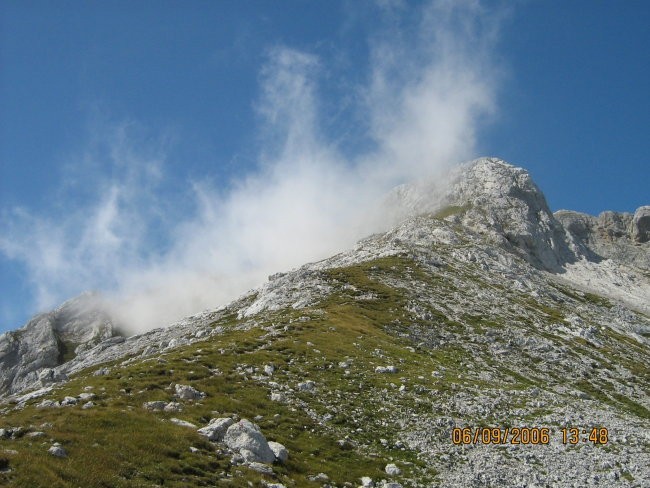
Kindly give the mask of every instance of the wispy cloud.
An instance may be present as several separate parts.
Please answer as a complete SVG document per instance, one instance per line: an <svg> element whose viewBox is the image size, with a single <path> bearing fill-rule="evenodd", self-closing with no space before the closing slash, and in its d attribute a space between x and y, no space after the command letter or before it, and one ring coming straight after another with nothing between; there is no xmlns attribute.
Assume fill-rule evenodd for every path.
<svg viewBox="0 0 650 488"><path fill-rule="evenodd" d="M415 12L398 2L381 2L383 25L369 40L371 56L366 81L354 87L356 119L362 122L370 148L359 155L347 156L322 127L322 106L331 102L318 84L326 62L313 54L282 46L271 47L260 77L261 89L256 108L260 118L258 167L224 189L205 182L186 182L185 191L170 198L166 165L166 140L143 142L133 122L95 131L88 150L75 160L61 194L83 195L61 204L57 213L38 217L23 209L14 209L3 216L0 249L7 257L24 263L40 309L50 306L86 288L105 292L118 316L134 330L144 330L223 303L263 281L268 274L323 257L352 245L356 239L387 224L376 215L377 204L392 186L417 178L433 177L450 164L476 156L476 135L486 115L494 112L499 71L492 58L498 23L476 2L435 1Z"/></svg>

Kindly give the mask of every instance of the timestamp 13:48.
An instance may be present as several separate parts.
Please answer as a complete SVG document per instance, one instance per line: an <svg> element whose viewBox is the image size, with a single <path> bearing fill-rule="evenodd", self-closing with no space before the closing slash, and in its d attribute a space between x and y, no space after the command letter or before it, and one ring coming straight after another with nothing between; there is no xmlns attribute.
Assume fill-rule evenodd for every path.
<svg viewBox="0 0 650 488"><path fill-rule="evenodd" d="M581 442L586 442L588 441L594 444L607 444L609 440L608 429L604 427L594 427L589 430L577 428L578 427L564 427L560 429L562 436L562 442L565 444L570 444L575 445Z"/></svg>

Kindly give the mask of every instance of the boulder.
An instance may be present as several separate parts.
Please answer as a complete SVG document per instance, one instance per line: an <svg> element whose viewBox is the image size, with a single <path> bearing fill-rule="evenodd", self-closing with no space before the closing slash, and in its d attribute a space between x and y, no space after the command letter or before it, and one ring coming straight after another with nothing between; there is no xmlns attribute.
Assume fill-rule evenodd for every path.
<svg viewBox="0 0 650 488"><path fill-rule="evenodd" d="M175 413L180 412L183 410L183 405L177 402L170 402L162 409L166 412L171 412Z"/></svg>
<svg viewBox="0 0 650 488"><path fill-rule="evenodd" d="M175 384L175 392L176 396L180 399L187 400L199 400L205 398L206 394L197 390L191 386L187 385Z"/></svg>
<svg viewBox="0 0 650 488"><path fill-rule="evenodd" d="M161 401L153 401L149 402L145 402L142 407L146 410L153 411L163 411L168 404L167 402Z"/></svg>
<svg viewBox="0 0 650 488"><path fill-rule="evenodd" d="M390 365L388 366L377 366L375 369L375 373L386 374L394 374L398 372L398 368L396 366Z"/></svg>
<svg viewBox="0 0 650 488"><path fill-rule="evenodd" d="M217 442L222 441L228 429L235 422L230 418L214 418L210 420L208 425L198 430L199 434L206 436L210 441Z"/></svg>
<svg viewBox="0 0 650 488"><path fill-rule="evenodd" d="M77 404L78 402L78 400L74 397L67 396L61 401L60 405L63 406L72 406Z"/></svg>
<svg viewBox="0 0 650 488"><path fill-rule="evenodd" d="M390 463L385 466L385 471L388 475L395 476L396 476L401 474L401 470L394 463Z"/></svg>
<svg viewBox="0 0 650 488"><path fill-rule="evenodd" d="M63 458L67 457L67 452L60 444L56 443L55 444L51 446L48 450L49 454L55 457Z"/></svg>
<svg viewBox="0 0 650 488"><path fill-rule="evenodd" d="M245 419L243 419L227 428L224 438L224 442L228 448L240 454L243 458L245 462L254 462L271 463L275 460L275 456L266 439L257 425Z"/></svg>
<svg viewBox="0 0 650 488"><path fill-rule="evenodd" d="M268 444L271 450L275 456L276 460L281 463L285 463L288 459L289 455L287 448L283 445L277 442L269 441Z"/></svg>

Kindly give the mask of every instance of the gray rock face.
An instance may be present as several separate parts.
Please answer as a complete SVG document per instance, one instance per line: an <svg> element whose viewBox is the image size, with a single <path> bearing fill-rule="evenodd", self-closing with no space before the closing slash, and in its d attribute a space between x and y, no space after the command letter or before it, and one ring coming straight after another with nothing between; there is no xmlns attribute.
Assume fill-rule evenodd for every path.
<svg viewBox="0 0 650 488"><path fill-rule="evenodd" d="M626 265L650 271L650 205L638 208L634 214L608 211L602 213L597 217L573 211L562 210L555 213L555 217L565 229L571 246L576 255L595 262L605 259L612 259Z"/></svg>
<svg viewBox="0 0 650 488"><path fill-rule="evenodd" d="M257 425L245 419L244 419L228 427L224 437L224 441L228 448L239 453L243 458L245 462L253 462L272 463L275 459L275 455L271 449L266 439Z"/></svg>
<svg viewBox="0 0 650 488"><path fill-rule="evenodd" d="M469 229L489 237L493 243L523 257L538 269L557 271L567 262L575 261L576 257L568 246L564 230L551 212L543 194L533 181L529 173L525 170L511 165L497 158L480 158L457 168L444 183L438 182L420 185L401 185L389 200L390 204L399 209L391 212L403 217L429 213L445 215L452 221L460 223Z"/></svg>
<svg viewBox="0 0 650 488"><path fill-rule="evenodd" d="M543 269L557 271L567 262L575 260L575 256L569 249L563 228L553 216L543 194L533 181L530 175L526 170L512 166L497 158L484 158L471 163L470 167L463 172L453 187L447 200L449 204L469 208L459 216L459 220L468 227L491 236L496 243L520 255L536 267Z"/></svg>
<svg viewBox="0 0 650 488"><path fill-rule="evenodd" d="M66 379L65 375L52 369L72 359L78 354L117 334L109 316L101 307L101 302L97 296L90 294L84 294L74 299L70 300L51 312L38 315L32 319L23 327L15 331L5 333L0 336L0 395L17 392L36 382L45 385Z"/></svg>
<svg viewBox="0 0 650 488"><path fill-rule="evenodd" d="M650 206L644 206L637 209L633 217L632 222L631 237L635 242L642 243L647 243L650 239Z"/></svg>

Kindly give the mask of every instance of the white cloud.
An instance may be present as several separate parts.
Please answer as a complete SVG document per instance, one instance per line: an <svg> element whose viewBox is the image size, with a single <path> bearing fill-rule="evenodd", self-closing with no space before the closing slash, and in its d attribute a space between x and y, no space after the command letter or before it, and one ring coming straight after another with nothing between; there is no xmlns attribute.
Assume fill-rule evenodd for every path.
<svg viewBox="0 0 650 488"><path fill-rule="evenodd" d="M185 197L195 202L176 209L163 190L165 179L165 140L146 144L136 136L138 127L131 123L95 130L88 152L79 157L66 181L65 192L82 190L87 197L82 208L70 208L64 203L56 217L37 217L20 208L5 216L0 248L6 256L25 263L39 308L48 307L86 288L99 289L108 294L120 318L136 331L165 325L182 316L224 303L261 282L269 274L327 256L352 245L359 238L387 223L377 215L377 204L392 186L412 179L435 176L448 165L475 156L476 133L484 117L494 110L499 71L490 57L496 34L492 20L476 2L431 2L408 21L403 18L407 9L398 2L384 2L385 27L370 39L371 59L367 82L356 89L358 120L363 120L373 147L362 156L346 157L320 126L321 105L332 102L320 94L319 77L325 67L315 55L280 46L273 47L261 72L261 95L256 107L261 119L259 169L242 177L226 191L204 183L188 184Z"/></svg>

